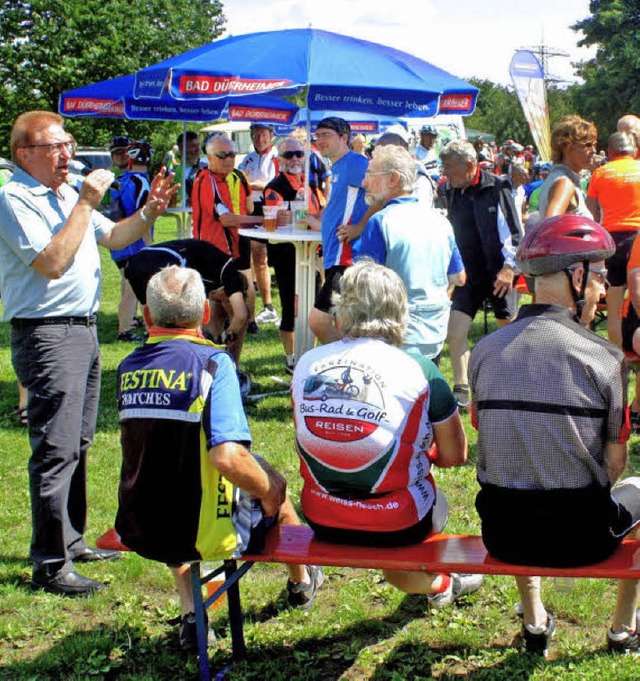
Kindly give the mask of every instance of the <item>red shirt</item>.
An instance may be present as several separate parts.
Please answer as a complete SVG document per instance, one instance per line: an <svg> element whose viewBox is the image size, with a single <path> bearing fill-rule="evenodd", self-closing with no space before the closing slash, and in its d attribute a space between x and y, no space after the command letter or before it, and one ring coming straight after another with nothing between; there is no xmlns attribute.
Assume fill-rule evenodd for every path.
<svg viewBox="0 0 640 681"><path fill-rule="evenodd" d="M198 175L195 181L192 194L192 221L194 238L204 240L212 244L235 259L239 257L239 240L238 227L230 228L224 227L219 219L219 210L217 206L224 205L230 213L247 215L246 205L247 193L242 183L231 174L227 177L214 173L209 169L203 169ZM238 212L234 208L229 181L235 184L234 179L237 183L237 190L240 196L237 204Z"/></svg>

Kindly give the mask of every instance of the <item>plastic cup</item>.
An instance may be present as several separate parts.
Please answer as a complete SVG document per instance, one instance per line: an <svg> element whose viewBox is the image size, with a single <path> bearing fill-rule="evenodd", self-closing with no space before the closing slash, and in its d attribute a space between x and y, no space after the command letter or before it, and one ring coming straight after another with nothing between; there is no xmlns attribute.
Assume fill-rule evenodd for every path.
<svg viewBox="0 0 640 681"><path fill-rule="evenodd" d="M265 205L263 208L264 222L264 226L265 230L271 232L276 231L277 225L277 215L279 208L278 206L271 206Z"/></svg>
<svg viewBox="0 0 640 681"><path fill-rule="evenodd" d="M290 205L292 210L294 227L301 220L307 217L308 213L307 207L305 201L292 201Z"/></svg>

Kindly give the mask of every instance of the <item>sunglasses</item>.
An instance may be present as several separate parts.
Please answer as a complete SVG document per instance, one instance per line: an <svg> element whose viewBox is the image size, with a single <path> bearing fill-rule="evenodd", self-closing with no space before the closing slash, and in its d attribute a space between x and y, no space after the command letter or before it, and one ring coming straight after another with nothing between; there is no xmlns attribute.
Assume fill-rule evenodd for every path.
<svg viewBox="0 0 640 681"><path fill-rule="evenodd" d="M282 153L281 152L280 156L285 159L290 160L295 157L300 159L304 157L304 152L302 151L286 151Z"/></svg>
<svg viewBox="0 0 640 681"><path fill-rule="evenodd" d="M233 158L235 158L236 154L236 153L232 151L233 152L216 152L212 155L222 160Z"/></svg>

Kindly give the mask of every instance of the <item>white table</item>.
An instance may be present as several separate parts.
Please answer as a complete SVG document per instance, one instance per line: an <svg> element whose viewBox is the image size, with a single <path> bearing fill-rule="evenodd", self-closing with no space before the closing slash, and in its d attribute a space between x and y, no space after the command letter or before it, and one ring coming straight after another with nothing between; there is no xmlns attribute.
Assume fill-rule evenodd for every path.
<svg viewBox="0 0 640 681"><path fill-rule="evenodd" d="M191 222L192 208L185 206L167 208L164 214L176 218L177 228L177 238L180 239L189 238L192 236L191 231Z"/></svg>
<svg viewBox="0 0 640 681"><path fill-rule="evenodd" d="M275 231L267 231L262 227L256 228L239 228L239 234L246 237L267 239L270 243L290 242L294 244L296 253L295 288L296 299L295 312L295 342L294 351L296 361L305 352L313 347L315 338L308 325L308 316L315 302L316 286L316 246L321 240L321 232L317 231L295 229L291 227L279 228Z"/></svg>

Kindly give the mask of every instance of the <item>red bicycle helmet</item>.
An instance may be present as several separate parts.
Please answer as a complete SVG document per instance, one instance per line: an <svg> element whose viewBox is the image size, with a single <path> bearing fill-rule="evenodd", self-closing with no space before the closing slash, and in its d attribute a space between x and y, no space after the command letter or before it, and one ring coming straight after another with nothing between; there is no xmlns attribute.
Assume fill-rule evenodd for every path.
<svg viewBox="0 0 640 681"><path fill-rule="evenodd" d="M526 233L519 246L516 255L516 262L521 271L527 276L537 276L559 272L564 270L573 264L583 262L597 262L611 257L617 248L609 233L599 224L585 217L566 214L545 219Z"/></svg>

